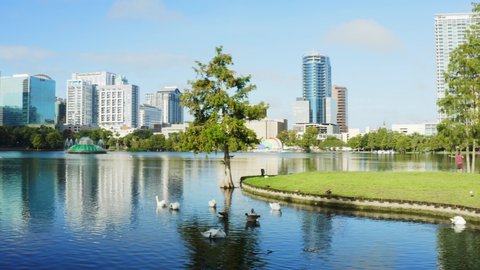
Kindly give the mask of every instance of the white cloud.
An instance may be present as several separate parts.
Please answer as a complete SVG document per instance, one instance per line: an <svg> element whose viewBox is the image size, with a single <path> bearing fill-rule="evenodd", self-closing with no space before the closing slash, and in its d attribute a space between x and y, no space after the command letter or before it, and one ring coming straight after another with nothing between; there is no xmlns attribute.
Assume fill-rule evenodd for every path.
<svg viewBox="0 0 480 270"><path fill-rule="evenodd" d="M386 53L398 50L398 49L402 48L402 43L393 33L382 25L372 20L362 19L356 19L331 28L329 32L324 36L323 41L330 45L338 45L347 47L360 48L378 52L382 52Z"/></svg>
<svg viewBox="0 0 480 270"><path fill-rule="evenodd" d="M157 21L169 19L176 19L182 16L179 14L167 9L160 0L117 0L112 6L106 15L110 18L119 19L129 19L153 21Z"/></svg>
<svg viewBox="0 0 480 270"><path fill-rule="evenodd" d="M36 48L25 46L4 46L0 45L0 59L5 60L42 60L53 56L53 52L45 49L40 48Z"/></svg>

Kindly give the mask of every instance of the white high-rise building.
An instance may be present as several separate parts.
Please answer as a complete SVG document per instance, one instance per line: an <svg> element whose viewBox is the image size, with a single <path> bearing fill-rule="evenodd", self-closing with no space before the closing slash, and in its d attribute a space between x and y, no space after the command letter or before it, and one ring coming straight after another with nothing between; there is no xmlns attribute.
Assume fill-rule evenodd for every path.
<svg viewBox="0 0 480 270"><path fill-rule="evenodd" d="M180 98L181 93L176 86L168 86L154 93L150 93L146 94L146 104L157 107L162 110L163 116L163 123L168 124L176 124L183 123L183 106L181 105Z"/></svg>
<svg viewBox="0 0 480 270"><path fill-rule="evenodd" d="M323 108L324 106L325 116L325 123L337 125L337 100L331 97L325 97L323 101L324 103Z"/></svg>
<svg viewBox="0 0 480 270"><path fill-rule="evenodd" d="M66 124L69 125L92 126L93 122L93 108L94 90L93 86L89 81L85 81L80 79L76 79L72 80L67 80L67 91L66 120Z"/></svg>
<svg viewBox="0 0 480 270"><path fill-rule="evenodd" d="M294 104L293 111L293 113L294 123L299 124L305 124L310 122L309 118L310 104L309 100L305 98L297 98Z"/></svg>
<svg viewBox="0 0 480 270"><path fill-rule="evenodd" d="M81 80L88 81L93 85L112 85L116 84L116 81L117 75L113 73L104 71L100 71L102 72L95 72L73 73L72 76L72 80Z"/></svg>
<svg viewBox="0 0 480 270"><path fill-rule="evenodd" d="M450 58L450 53L461 44L465 43L465 36L466 32L477 19L473 17L473 13L451 13L449 14L439 14L435 15L435 37L436 59L437 98L437 100L444 97L445 91L448 85L445 83L444 72L448 71L448 66ZM439 113L437 107L437 120L440 121L445 118L445 115Z"/></svg>
<svg viewBox="0 0 480 270"><path fill-rule="evenodd" d="M135 85L129 84L124 80L124 84L108 85L96 86L98 105L98 125L107 129L113 129L134 128L138 127L139 87Z"/></svg>

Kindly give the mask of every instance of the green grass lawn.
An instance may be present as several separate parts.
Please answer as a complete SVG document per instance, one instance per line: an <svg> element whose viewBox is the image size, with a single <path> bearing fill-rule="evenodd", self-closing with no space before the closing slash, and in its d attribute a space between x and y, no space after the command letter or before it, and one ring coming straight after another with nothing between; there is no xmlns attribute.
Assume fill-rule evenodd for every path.
<svg viewBox="0 0 480 270"><path fill-rule="evenodd" d="M449 204L480 208L480 175L474 174L443 172L352 172L323 171L319 172L309 172L287 175L270 176L269 178L257 177L244 179L244 183L260 187L268 186L273 189L293 192L298 190L304 194L325 195L326 190L331 189L332 195L362 198L404 200ZM474 191L474 197L470 196L469 191Z"/></svg>

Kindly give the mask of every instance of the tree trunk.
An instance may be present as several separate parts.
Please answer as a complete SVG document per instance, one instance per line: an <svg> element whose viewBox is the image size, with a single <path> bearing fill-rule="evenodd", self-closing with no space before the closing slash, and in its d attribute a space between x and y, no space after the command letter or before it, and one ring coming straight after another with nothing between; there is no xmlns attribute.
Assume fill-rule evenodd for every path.
<svg viewBox="0 0 480 270"><path fill-rule="evenodd" d="M474 138L473 142L472 157L471 169L471 173L475 173L475 164L476 156L475 158L476 152L476 143Z"/></svg>
<svg viewBox="0 0 480 270"><path fill-rule="evenodd" d="M228 213L231 206L232 202L232 197L233 189L223 189L224 199L224 211Z"/></svg>
<svg viewBox="0 0 480 270"><path fill-rule="evenodd" d="M466 170L467 173L470 173L470 155L469 146L467 143L466 152L466 163L465 165L467 166L464 166Z"/></svg>
<svg viewBox="0 0 480 270"><path fill-rule="evenodd" d="M220 188L226 189L230 189L234 188L234 186L231 171L230 160L229 149L227 144L225 144L224 147L224 167L225 173L223 182Z"/></svg>

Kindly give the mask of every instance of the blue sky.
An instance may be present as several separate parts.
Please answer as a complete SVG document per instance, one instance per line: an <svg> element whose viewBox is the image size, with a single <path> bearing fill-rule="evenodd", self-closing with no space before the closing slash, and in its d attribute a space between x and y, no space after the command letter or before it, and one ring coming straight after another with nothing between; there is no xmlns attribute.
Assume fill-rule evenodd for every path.
<svg viewBox="0 0 480 270"><path fill-rule="evenodd" d="M223 1L217 0L196 1L176 0L83 0L79 1L61 0L7 0L0 3L0 72L4 75L23 73L34 74L45 73L57 81L57 95L64 98L66 82L73 72L108 71L124 75L133 83L140 86L142 102L146 93L155 91L167 85L176 85L182 90L188 87L188 81L196 79L192 67L195 61L207 62L213 55L215 46L223 45L225 52L232 54L235 64L233 68L242 75L251 74L257 89L250 95L252 102L264 101L270 105L268 118L287 118L291 125L293 101L302 93L301 62L303 54L313 50L329 56L332 67L332 82L349 88L349 126L353 128L375 127L397 123L416 123L435 120L436 106L434 42L434 13L470 12L472 0L409 0L397 1L375 0L298 1L270 0Z"/></svg>

